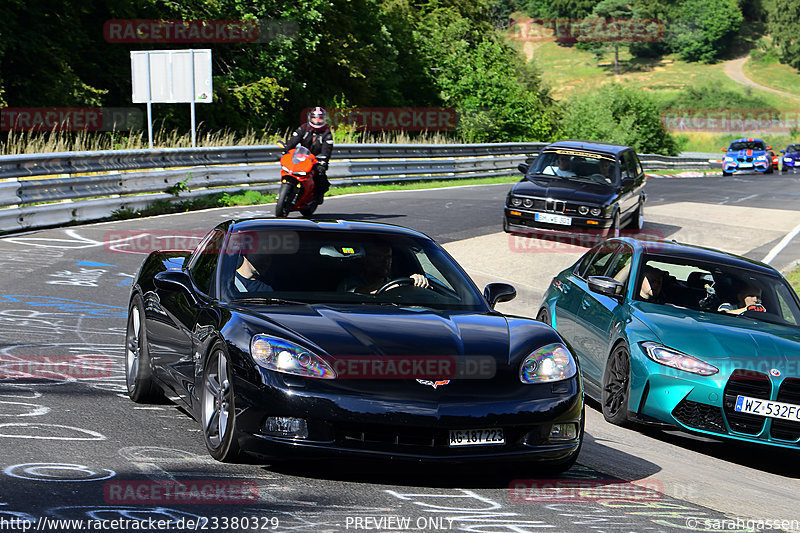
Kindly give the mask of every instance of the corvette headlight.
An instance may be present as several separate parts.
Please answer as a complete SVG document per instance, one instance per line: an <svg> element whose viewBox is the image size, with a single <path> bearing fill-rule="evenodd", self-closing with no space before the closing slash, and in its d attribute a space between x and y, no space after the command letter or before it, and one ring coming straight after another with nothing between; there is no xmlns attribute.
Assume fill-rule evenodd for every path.
<svg viewBox="0 0 800 533"><path fill-rule="evenodd" d="M650 359L660 364L680 370L704 376L709 376L718 373L719 369L699 359L663 345L655 342L643 342L641 345Z"/></svg>
<svg viewBox="0 0 800 533"><path fill-rule="evenodd" d="M333 379L337 377L333 369L325 360L303 348L287 341L262 334L258 334L252 337L250 349L251 356L258 365L269 370L311 378L324 379Z"/></svg>
<svg viewBox="0 0 800 533"><path fill-rule="evenodd" d="M572 355L564 345L559 343L554 343L539 348L525 358L520 366L519 375L521 383L530 384L560 381L571 378L577 374L577 366Z"/></svg>

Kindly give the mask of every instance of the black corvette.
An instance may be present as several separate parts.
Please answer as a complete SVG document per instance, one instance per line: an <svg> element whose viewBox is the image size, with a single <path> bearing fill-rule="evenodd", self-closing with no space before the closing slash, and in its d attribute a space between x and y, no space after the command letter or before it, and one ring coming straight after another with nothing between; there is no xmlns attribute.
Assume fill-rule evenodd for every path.
<svg viewBox="0 0 800 533"><path fill-rule="evenodd" d="M503 227L506 232L539 234L575 232L594 233L605 236L617 236L624 225L629 224L635 229L643 229L646 177L636 153L631 147L598 142L575 140L565 140L550 144L543 149L532 165L520 164L519 169L525 176L508 194L504 211Z"/></svg>
<svg viewBox="0 0 800 533"><path fill-rule="evenodd" d="M201 424L206 445L213 458L228 462L244 452L271 459L346 454L420 460L466 461L491 458L536 460L549 470L568 469L578 456L583 436L583 389L577 362L553 328L529 319L506 316L493 310L493 304L515 297L513 286L490 283L482 294L450 256L430 238L412 230L380 224L267 219L225 222L211 231L193 251L162 251L150 253L133 283L127 333L126 372L129 395L136 402L151 401L163 395L186 408Z"/></svg>

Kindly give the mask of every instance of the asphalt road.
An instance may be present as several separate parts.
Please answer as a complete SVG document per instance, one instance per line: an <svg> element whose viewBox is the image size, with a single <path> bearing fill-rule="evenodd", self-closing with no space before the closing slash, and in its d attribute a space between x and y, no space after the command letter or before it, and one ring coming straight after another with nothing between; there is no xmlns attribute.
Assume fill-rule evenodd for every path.
<svg viewBox="0 0 800 533"><path fill-rule="evenodd" d="M561 497L529 488L547 486L529 467L401 465L355 461L222 465L207 456L197 423L171 404L144 406L133 404L124 393L123 350L126 308L131 280L149 248L180 248L194 242L216 223L233 216L272 216L273 206L223 209L35 232L0 239L0 361L56 362L81 357L86 379L11 379L0 372L0 530L23 529L23 520L38 521L40 531L78 530L78 524L58 524L41 520L153 520L136 524L152 531L167 530L157 520L173 521L173 530L384 531L465 531L480 532L737 530L735 520L760 519L800 520L796 505L800 473L795 454L726 444L671 433L639 431L608 426L594 409L587 409L587 436L578 465L561 482L596 487L589 493L561 492ZM551 276L582 253L580 246L553 250L524 245L499 232L501 209L509 184L332 197L321 207L318 218L381 221L417 228L443 243L479 283L506 278L523 290L507 311L532 315ZM670 238L708 244L763 260L799 222L800 177L775 175L649 180L646 230ZM791 241L772 263L789 266L800 254L797 242ZM163 483L183 483L196 491L169 499ZM134 530L133 523L104 523L109 529ZM786 523L784 529L800 528L800 523Z"/></svg>

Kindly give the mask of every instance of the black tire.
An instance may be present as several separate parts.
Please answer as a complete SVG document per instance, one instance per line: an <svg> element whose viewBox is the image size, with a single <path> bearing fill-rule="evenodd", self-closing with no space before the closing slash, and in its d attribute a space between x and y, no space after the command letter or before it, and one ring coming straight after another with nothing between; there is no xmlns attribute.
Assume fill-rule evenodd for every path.
<svg viewBox="0 0 800 533"><path fill-rule="evenodd" d="M628 348L624 343L620 343L612 350L603 373L601 397L601 407L604 418L609 422L616 425L624 425L628 420L628 402L630 386L630 354Z"/></svg>
<svg viewBox="0 0 800 533"><path fill-rule="evenodd" d="M644 202L640 201L638 206L631 219L628 226L637 231L641 231L643 229L644 221Z"/></svg>
<svg viewBox="0 0 800 533"><path fill-rule="evenodd" d="M311 218L318 206L317 200L314 200L304 208L300 209L300 212L304 218Z"/></svg>
<svg viewBox="0 0 800 533"><path fill-rule="evenodd" d="M126 381L128 395L135 403L150 403L157 402L163 398L163 394L160 388L154 382L150 361L147 339L144 306L140 295L136 294L133 298L130 306L126 334L126 348L125 359Z"/></svg>
<svg viewBox="0 0 800 533"><path fill-rule="evenodd" d="M201 415L200 420L204 441L211 456L215 459L222 462L235 462L240 456L241 452L238 442L238 433L236 429L236 416L233 386L233 375L230 362L222 344L218 342L212 347L206 359L202 380L201 403Z"/></svg>
<svg viewBox="0 0 800 533"><path fill-rule="evenodd" d="M291 184L287 183L282 183L281 186L276 203L275 217L280 218L284 218L288 216L292 206L291 198L292 188Z"/></svg>
<svg viewBox="0 0 800 533"><path fill-rule="evenodd" d="M731 175L731 173L725 172L723 169L722 173L723 177L726 177Z"/></svg>
<svg viewBox="0 0 800 533"><path fill-rule="evenodd" d="M510 230L507 217L504 214L503 219L503 231L507 233L511 233L511 230Z"/></svg>
<svg viewBox="0 0 800 533"><path fill-rule="evenodd" d="M542 308L537 315L536 320L545 324L550 325L550 319L549 314L546 308Z"/></svg>
<svg viewBox="0 0 800 533"><path fill-rule="evenodd" d="M767 174L773 174L774 170L774 168L771 162L770 162L766 171Z"/></svg>

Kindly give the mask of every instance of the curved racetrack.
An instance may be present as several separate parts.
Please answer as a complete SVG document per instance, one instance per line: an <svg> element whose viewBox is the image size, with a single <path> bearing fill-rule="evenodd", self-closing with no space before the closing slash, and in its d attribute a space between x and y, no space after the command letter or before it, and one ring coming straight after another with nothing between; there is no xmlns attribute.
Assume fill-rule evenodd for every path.
<svg viewBox="0 0 800 533"><path fill-rule="evenodd" d="M526 490L537 472L520 465L507 467L414 465L346 461L281 464L219 464L206 454L198 424L172 404L142 406L130 402L124 392L123 351L127 300L132 277L149 249L184 247L226 217L271 216L274 205L224 209L42 231L0 238L0 448L0 528L14 520L65 519L153 519L140 525L159 531L157 520L173 521L173 530L199 529L334 532L351 530L508 532L557 531L709 531L752 519L787 520L781 527L800 530L798 453L733 445L674 433L620 428L606 424L596 409L587 408L587 435L578 463L565 477L574 485L594 489L554 492ZM508 236L500 231L501 210L509 184L418 191L376 193L328 198L317 218L379 221L417 228L444 244L479 284L506 279L517 286L519 297L497 309L534 317L543 292L553 275L586 251L579 243L553 243ZM784 269L800 256L800 247L792 241L780 248L781 240L800 224L800 177L772 175L649 180L645 230L650 235L721 248L761 260L770 253L773 265ZM59 360L82 360L83 380L11 378L8 364L57 369ZM210 503L175 501L163 487L181 484L198 490L211 485L218 490ZM41 522L40 531L75 530L79 526ZM130 522L122 522L117 529L134 530ZM538 478L539 487L552 482Z"/></svg>

